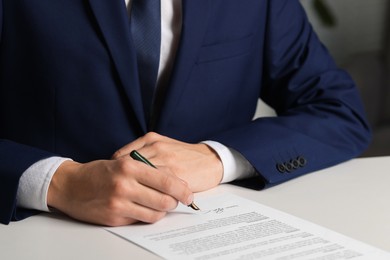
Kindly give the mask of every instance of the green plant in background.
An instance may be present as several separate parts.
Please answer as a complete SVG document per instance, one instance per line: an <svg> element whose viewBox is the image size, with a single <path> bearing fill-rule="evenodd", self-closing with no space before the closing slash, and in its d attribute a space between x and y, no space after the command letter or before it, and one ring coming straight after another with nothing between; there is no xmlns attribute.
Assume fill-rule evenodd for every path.
<svg viewBox="0 0 390 260"><path fill-rule="evenodd" d="M324 25L328 27L332 27L336 25L336 19L331 11L331 10L324 0L313 0L312 4L313 4L314 9L318 16L320 20L323 24Z"/></svg>

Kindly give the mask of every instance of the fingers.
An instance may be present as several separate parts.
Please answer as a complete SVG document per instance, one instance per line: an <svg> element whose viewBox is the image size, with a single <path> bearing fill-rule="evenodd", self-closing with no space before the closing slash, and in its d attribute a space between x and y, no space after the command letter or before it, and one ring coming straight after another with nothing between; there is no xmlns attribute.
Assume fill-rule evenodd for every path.
<svg viewBox="0 0 390 260"><path fill-rule="evenodd" d="M49 188L50 192L49 201L50 205L70 216L81 221L110 226L127 225L139 221L153 223L165 216L166 212L177 207L178 200L187 205L192 202L193 196L187 185L163 167L157 170L143 163L134 160L127 156L117 160L99 161L84 164L72 163L65 163L59 168L54 176Z"/></svg>
<svg viewBox="0 0 390 260"><path fill-rule="evenodd" d="M135 203L129 200L114 200L107 209L107 213L103 216L103 220L102 224L108 226L119 226L132 224L140 221L146 223L154 223L161 219L166 215L166 211L159 211L145 206L140 204Z"/></svg>
<svg viewBox="0 0 390 260"><path fill-rule="evenodd" d="M129 200L120 200L112 198L107 201L108 202L103 204L95 202L86 206L83 204L83 210L78 212L74 211L70 212L69 216L82 221L111 227L118 226L129 225L140 221L146 223L154 223L161 219L166 215L166 211L158 211L133 202Z"/></svg>
<svg viewBox="0 0 390 260"><path fill-rule="evenodd" d="M136 177L138 182L146 187L151 188L144 194L141 193L137 195L133 194L133 197L137 197L137 201L141 203L149 203L150 205L154 205L152 201L159 196L158 200L159 208L155 204L154 208L161 210L166 210L166 206L168 205L169 199L174 199L188 206L193 200L193 194L188 187L187 184L170 172L170 170L166 167L158 167L158 169L155 169L146 165L146 164L136 161L134 161L134 165L141 170L136 173L138 174ZM136 190L141 190L139 189L133 189ZM169 208L168 210L173 209Z"/></svg>
<svg viewBox="0 0 390 260"><path fill-rule="evenodd" d="M118 218L110 219L109 224L115 226L124 223L129 220L136 220L148 223L153 223L161 219L167 212L176 208L179 200L188 205L192 202L193 196L186 184L179 180L171 174L167 174L161 171L156 173L157 170L148 167L141 172L133 173L136 175L136 181L125 181L121 179L115 184L116 189L113 193L112 201L109 203L110 215L115 216L121 216ZM139 167L143 168L146 166L140 163Z"/></svg>
<svg viewBox="0 0 390 260"><path fill-rule="evenodd" d="M132 142L124 146L115 152L112 157L114 159L116 159L123 156L127 156L132 150L137 150L144 146L148 138L152 139L152 137L147 137L152 135L153 134L148 134L144 136L139 138Z"/></svg>
<svg viewBox="0 0 390 260"><path fill-rule="evenodd" d="M115 161L120 165L118 170L116 170L117 176L114 184L113 199L120 201L112 204L119 208L118 213L122 212L123 217L135 219L148 223L152 223L163 217L167 212L176 208L178 201L186 205L192 204L193 199L193 195L186 183L182 181L163 167L160 169L153 168L141 162L133 160L128 156ZM124 200L124 203L119 202Z"/></svg>
<svg viewBox="0 0 390 260"><path fill-rule="evenodd" d="M159 142L170 142L174 143L179 141L160 135L154 132L149 132L149 133L124 146L115 152L111 158L116 159L123 156L127 156L131 151L135 150L139 150L144 147L152 145Z"/></svg>

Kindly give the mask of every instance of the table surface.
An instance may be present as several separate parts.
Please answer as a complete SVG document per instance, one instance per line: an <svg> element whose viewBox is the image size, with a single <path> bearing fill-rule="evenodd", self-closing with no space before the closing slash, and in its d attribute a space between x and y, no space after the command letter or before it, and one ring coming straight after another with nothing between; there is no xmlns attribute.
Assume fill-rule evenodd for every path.
<svg viewBox="0 0 390 260"><path fill-rule="evenodd" d="M327 169L309 174L277 186L261 191L255 191L227 184L221 185L214 189L198 195L203 196L223 192L230 192L280 210L328 228L376 247L390 252L390 157L373 157L356 159ZM0 259L91 259L95 260L104 259L140 259L147 260L160 258L146 250L108 232L101 227L78 222L61 215L49 214L41 214L19 222L14 222L9 225L0 225Z"/></svg>

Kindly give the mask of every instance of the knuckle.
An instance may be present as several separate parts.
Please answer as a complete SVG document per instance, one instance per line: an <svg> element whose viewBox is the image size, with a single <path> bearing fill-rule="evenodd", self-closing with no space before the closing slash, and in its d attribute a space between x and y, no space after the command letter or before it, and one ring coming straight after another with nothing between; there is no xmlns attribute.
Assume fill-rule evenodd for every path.
<svg viewBox="0 0 390 260"><path fill-rule="evenodd" d="M149 132L145 135L145 139L149 141L152 141L158 139L160 135L155 132Z"/></svg>
<svg viewBox="0 0 390 260"><path fill-rule="evenodd" d="M103 222L105 226L114 227L119 226L121 225L121 221L116 217L108 216Z"/></svg>
<svg viewBox="0 0 390 260"><path fill-rule="evenodd" d="M170 175L167 175L163 176L161 181L161 185L164 191L168 193L172 193L171 192L174 188L174 183L172 177Z"/></svg>
<svg viewBox="0 0 390 260"><path fill-rule="evenodd" d="M111 189L111 195L114 199L117 197L121 197L128 192L128 189L126 184L122 178L116 178L112 180Z"/></svg>
<svg viewBox="0 0 390 260"><path fill-rule="evenodd" d="M119 158L121 154L121 150L117 150L117 152L116 150L112 156L113 159L115 159Z"/></svg>
<svg viewBox="0 0 390 260"><path fill-rule="evenodd" d="M122 173L128 171L130 166L129 165L128 160L118 160L117 163L117 165L119 173Z"/></svg>
<svg viewBox="0 0 390 260"><path fill-rule="evenodd" d="M109 200L118 201L127 201L130 199L132 200L139 197L137 184L131 180L127 180L126 178L114 178L116 179L112 181L111 185L110 190L107 195Z"/></svg>
<svg viewBox="0 0 390 260"><path fill-rule="evenodd" d="M166 195L162 195L160 198L160 207L162 211L168 211L173 209L176 208L178 202L171 197Z"/></svg>
<svg viewBox="0 0 390 260"><path fill-rule="evenodd" d="M165 143L164 143L160 141L155 141L157 142L153 142L151 145L151 146L153 149L154 150L158 152L159 152L163 151L165 147Z"/></svg>
<svg viewBox="0 0 390 260"><path fill-rule="evenodd" d="M136 220L122 217L114 216L109 216L104 220L103 225L110 227L115 227L120 226L133 224L133 223L137 222Z"/></svg>
<svg viewBox="0 0 390 260"><path fill-rule="evenodd" d="M124 158L123 159L119 159L116 161L116 165L115 172L116 176L120 177L124 177L128 176L129 173L134 173L136 170L136 166L133 161L128 160Z"/></svg>
<svg viewBox="0 0 390 260"><path fill-rule="evenodd" d="M117 215L122 211L122 207L120 201L113 197L110 197L107 201L106 209L108 214L107 213L108 218L112 218Z"/></svg>
<svg viewBox="0 0 390 260"><path fill-rule="evenodd" d="M147 215L145 219L143 221L147 223L155 223L163 218L166 214L165 212L155 211L156 212L152 212L152 213Z"/></svg>

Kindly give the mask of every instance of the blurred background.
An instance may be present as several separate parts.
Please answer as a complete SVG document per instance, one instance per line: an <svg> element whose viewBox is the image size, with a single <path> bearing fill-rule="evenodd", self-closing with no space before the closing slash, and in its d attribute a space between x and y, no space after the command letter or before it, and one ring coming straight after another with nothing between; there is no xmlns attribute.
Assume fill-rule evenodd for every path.
<svg viewBox="0 0 390 260"><path fill-rule="evenodd" d="M349 72L356 82L360 91L373 132L373 142L363 156L371 156L390 155L390 32L390 1L386 0L301 0L301 1L315 30L338 64Z"/></svg>
<svg viewBox="0 0 390 260"><path fill-rule="evenodd" d="M373 140L369 148L362 156L375 156L390 155L390 31L390 0L300 0L307 13L312 26L339 66L347 70L354 79L360 91L367 115L373 131ZM261 102L258 111L265 111L266 115L274 112Z"/></svg>

